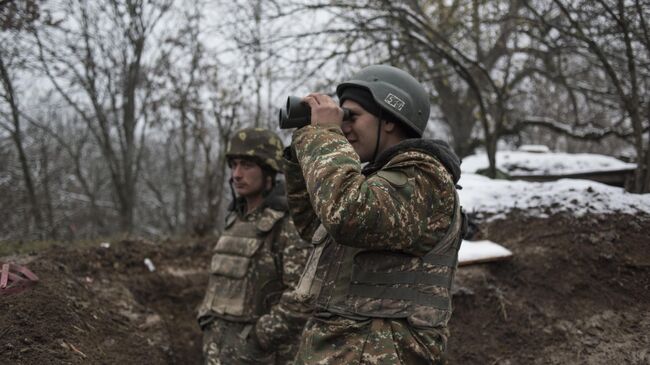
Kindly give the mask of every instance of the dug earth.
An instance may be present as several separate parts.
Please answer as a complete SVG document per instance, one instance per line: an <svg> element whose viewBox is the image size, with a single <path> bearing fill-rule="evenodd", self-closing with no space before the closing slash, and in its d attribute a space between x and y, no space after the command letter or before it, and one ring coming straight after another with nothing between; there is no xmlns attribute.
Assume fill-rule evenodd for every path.
<svg viewBox="0 0 650 365"><path fill-rule="evenodd" d="M450 323L451 337L448 350L450 364L560 364L577 363L600 364L650 364L650 228L650 216L635 216L623 214L573 216L566 214L543 218L528 217L522 212L513 212L505 219L480 224L477 239L488 239L502 244L515 254L509 261L468 266L459 269L454 287L454 313ZM78 248L59 246L35 254L0 258L24 264L41 278L38 284L20 293L0 297L0 359L2 363L21 364L65 363L152 364L197 364L201 362L201 334L194 319L195 309L202 297L207 281L207 268L214 239L151 242L143 240L122 241L106 247Z"/></svg>

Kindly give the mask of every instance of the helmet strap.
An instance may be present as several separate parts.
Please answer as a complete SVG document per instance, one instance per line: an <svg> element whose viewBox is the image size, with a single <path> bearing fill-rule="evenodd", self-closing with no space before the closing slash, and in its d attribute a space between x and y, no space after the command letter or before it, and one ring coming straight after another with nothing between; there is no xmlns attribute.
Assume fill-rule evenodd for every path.
<svg viewBox="0 0 650 365"><path fill-rule="evenodd" d="M229 184L232 201L232 209L229 210L235 210L236 208L236 201L237 197L235 193L233 185L233 181L232 177L228 180Z"/></svg>
<svg viewBox="0 0 650 365"><path fill-rule="evenodd" d="M276 185L276 177L274 173L269 173L268 171L264 171L264 168L263 171L264 189L262 193L262 194L264 198L271 194L271 193L274 189ZM271 180L271 185L267 190L266 186L267 180L270 176Z"/></svg>
<svg viewBox="0 0 650 365"><path fill-rule="evenodd" d="M378 117L377 134L376 143L373 155L371 162L373 162L376 160L379 150L378 152L380 142L381 132L382 122L384 122L384 120L381 111L380 112L380 116Z"/></svg>

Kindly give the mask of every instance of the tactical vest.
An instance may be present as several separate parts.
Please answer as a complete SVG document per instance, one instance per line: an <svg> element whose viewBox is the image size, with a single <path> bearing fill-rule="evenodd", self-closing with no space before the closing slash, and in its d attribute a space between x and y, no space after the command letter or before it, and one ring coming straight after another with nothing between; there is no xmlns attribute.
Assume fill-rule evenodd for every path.
<svg viewBox="0 0 650 365"><path fill-rule="evenodd" d="M445 236L438 242L432 251L421 257L399 252L371 250L340 245L333 240L322 225L315 232L312 242L315 246L297 289L299 294L315 299L316 315L320 313L332 313L351 318L379 317L384 318L406 318L413 325L427 327L445 326L451 315L451 285L457 268L458 252L463 234L464 218L456 192L453 218Z"/></svg>
<svg viewBox="0 0 650 365"><path fill-rule="evenodd" d="M284 288L282 282L282 267L278 250L274 245L280 223L286 213L266 207L258 220L250 222L241 219L233 212L227 217L225 230L219 239L213 250L214 254L211 261L209 282L207 292L199 309L198 317L200 322L206 318L215 317L238 322L252 322L267 312L277 301Z"/></svg>

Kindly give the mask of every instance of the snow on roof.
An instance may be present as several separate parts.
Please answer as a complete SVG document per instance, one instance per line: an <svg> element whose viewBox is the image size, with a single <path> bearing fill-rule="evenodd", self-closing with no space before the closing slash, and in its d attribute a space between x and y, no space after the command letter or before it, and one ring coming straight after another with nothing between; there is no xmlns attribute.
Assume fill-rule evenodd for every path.
<svg viewBox="0 0 650 365"><path fill-rule="evenodd" d="M626 169L633 169L637 165L630 163L626 163L613 157L603 155L583 153L579 154L559 153L548 153L517 151L498 151L496 155L497 168L511 175L559 175L581 173L600 171L608 171ZM461 167L463 172L475 173L477 171L488 167L488 159L486 154L469 155L463 159Z"/></svg>
<svg viewBox="0 0 650 365"><path fill-rule="evenodd" d="M551 152L547 145L523 145L518 148L518 151L526 152L541 153L547 153Z"/></svg>
<svg viewBox="0 0 650 365"><path fill-rule="evenodd" d="M580 216L586 213L622 213L635 214L641 212L650 213L650 194L634 194L625 192L622 188L614 187L588 180L574 179L561 179L557 181L540 183L536 182L501 180L494 180L481 175L464 173L458 183L463 187L459 192L461 203L466 212L476 212L482 215L489 215L493 218L502 217L508 212L514 209L524 210L532 216L546 217L550 214L564 212Z"/></svg>

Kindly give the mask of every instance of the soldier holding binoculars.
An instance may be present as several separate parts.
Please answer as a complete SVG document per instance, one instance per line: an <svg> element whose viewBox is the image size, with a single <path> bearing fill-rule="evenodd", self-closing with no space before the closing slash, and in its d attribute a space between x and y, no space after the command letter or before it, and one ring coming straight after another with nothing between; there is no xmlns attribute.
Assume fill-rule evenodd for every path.
<svg viewBox="0 0 650 365"><path fill-rule="evenodd" d="M328 95L312 93L299 101L289 99L286 111L280 113L281 127L296 128L290 148L285 149L285 172L290 213L301 236L312 241L313 250L296 290L286 294L281 303L286 320L302 319L307 311L292 303L307 303L312 313L303 332L295 364L427 364L444 362L447 337L447 323L451 315L451 285L457 266L457 257L465 221L456 191L456 184L460 176L460 161L445 142L421 139L429 117L429 95L419 82L406 72L390 66L376 65L364 68L336 88L340 106Z"/></svg>

